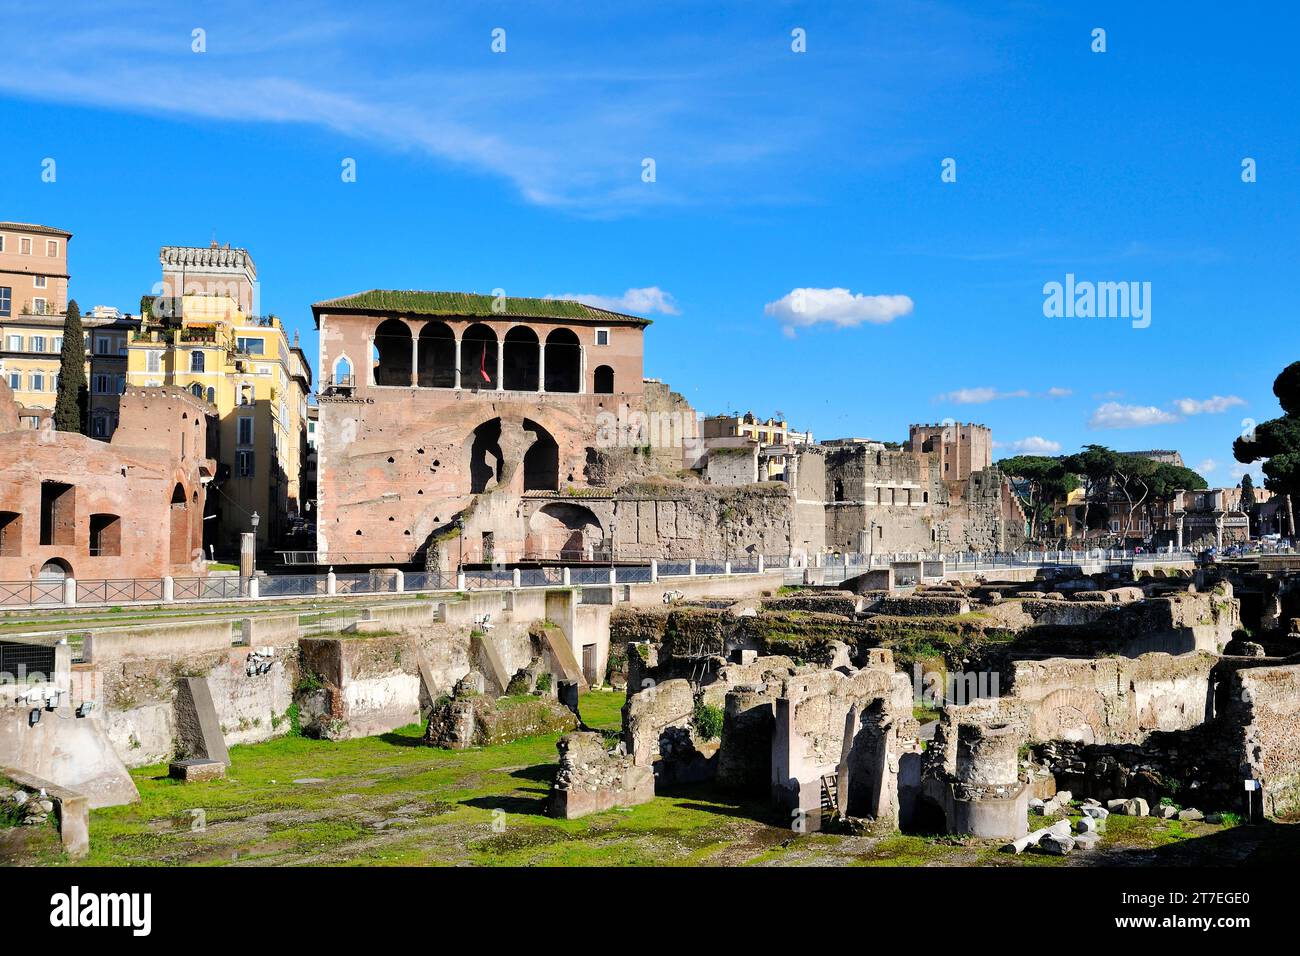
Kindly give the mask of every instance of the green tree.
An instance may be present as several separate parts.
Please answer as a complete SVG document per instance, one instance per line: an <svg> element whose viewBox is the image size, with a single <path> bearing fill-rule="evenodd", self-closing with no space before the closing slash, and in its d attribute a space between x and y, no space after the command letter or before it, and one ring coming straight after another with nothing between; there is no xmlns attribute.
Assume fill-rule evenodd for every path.
<svg viewBox="0 0 1300 956"><path fill-rule="evenodd" d="M1063 460L1064 467L1081 479L1084 492L1084 501L1080 516L1084 531L1085 543L1088 531L1097 529L1096 524L1090 521L1090 512L1098 506L1104 506L1108 498L1118 459L1117 453L1101 445L1089 444L1080 452Z"/></svg>
<svg viewBox="0 0 1300 956"><path fill-rule="evenodd" d="M1021 482L1017 490L1030 521L1029 536L1030 540L1038 540L1040 528L1050 522L1054 504L1064 501L1070 492L1079 487L1079 479L1066 469L1061 459L1043 456L1022 455L1000 460L996 466L1006 475Z"/></svg>
<svg viewBox="0 0 1300 956"><path fill-rule="evenodd" d="M85 350L84 335L79 308L75 300L70 300L66 310L57 394L54 416L54 426L58 431L83 432L87 405L87 387L85 369Z"/></svg>
<svg viewBox="0 0 1300 956"><path fill-rule="evenodd" d="M1244 512L1248 513L1255 507L1256 501L1254 490L1253 478L1249 472L1243 475L1240 485L1241 489L1241 507Z"/></svg>
<svg viewBox="0 0 1300 956"><path fill-rule="evenodd" d="M1289 536L1295 537L1295 525L1293 507L1293 497L1300 492L1300 361L1286 367L1275 379L1273 390L1284 413L1281 417L1261 423L1234 441L1233 454L1237 461L1245 465L1264 459L1265 488L1284 498Z"/></svg>

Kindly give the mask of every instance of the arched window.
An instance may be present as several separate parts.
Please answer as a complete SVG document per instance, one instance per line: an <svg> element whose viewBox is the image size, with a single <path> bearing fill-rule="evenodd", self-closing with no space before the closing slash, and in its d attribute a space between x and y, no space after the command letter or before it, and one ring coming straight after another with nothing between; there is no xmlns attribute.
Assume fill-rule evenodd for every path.
<svg viewBox="0 0 1300 956"><path fill-rule="evenodd" d="M402 321L390 318L377 327L374 338L374 384L381 386L409 386L412 381L412 337L409 327Z"/></svg>
<svg viewBox="0 0 1300 956"><path fill-rule="evenodd" d="M554 330L547 336L545 350L545 390L549 392L578 392L580 388L581 352L578 337L572 330L562 328Z"/></svg>
<svg viewBox="0 0 1300 956"><path fill-rule="evenodd" d="M535 331L523 326L518 326L507 331L504 341L504 364L503 377L505 390L538 391L539 385L540 343Z"/></svg>
<svg viewBox="0 0 1300 956"><path fill-rule="evenodd" d="M498 344L496 335L490 327L482 324L475 324L467 329L462 335L461 354L461 388L484 389L495 389L497 385L497 366Z"/></svg>
<svg viewBox="0 0 1300 956"><path fill-rule="evenodd" d="M174 565L187 563L189 556L189 511L186 493L183 485L178 482L174 487L171 498L170 513L170 562Z"/></svg>
<svg viewBox="0 0 1300 956"><path fill-rule="evenodd" d="M333 384L341 386L350 386L354 384L352 380L353 372L351 362L345 355L335 361L333 371Z"/></svg>
<svg viewBox="0 0 1300 956"><path fill-rule="evenodd" d="M212 387L208 387L206 391L206 398L209 403L215 404L215 389Z"/></svg>
<svg viewBox="0 0 1300 956"><path fill-rule="evenodd" d="M190 353L190 372L205 372L205 355L203 351L199 350L195 350Z"/></svg>
<svg viewBox="0 0 1300 956"><path fill-rule="evenodd" d="M503 455L500 447L501 419L497 418L480 424L474 431L470 449L469 469L471 484L471 493L477 494L486 491L489 485L501 479Z"/></svg>
<svg viewBox="0 0 1300 956"><path fill-rule="evenodd" d="M610 394L614 393L614 371L610 366L602 365L596 368L593 375L594 383L594 387L593 391L597 394Z"/></svg>
<svg viewBox="0 0 1300 956"><path fill-rule="evenodd" d="M418 385L422 387L438 387L449 388L455 386L455 339L451 328L443 322L431 321L426 323L420 332L418 346Z"/></svg>
<svg viewBox="0 0 1300 956"><path fill-rule="evenodd" d="M190 386L190 390L193 395L198 398L203 398L204 392L203 386L198 383L194 383Z"/></svg>

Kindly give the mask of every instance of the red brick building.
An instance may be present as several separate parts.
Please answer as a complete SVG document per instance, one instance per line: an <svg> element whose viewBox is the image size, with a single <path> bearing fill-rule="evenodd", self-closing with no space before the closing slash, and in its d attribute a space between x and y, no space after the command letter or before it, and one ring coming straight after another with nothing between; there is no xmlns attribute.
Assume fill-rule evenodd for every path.
<svg viewBox="0 0 1300 956"><path fill-rule="evenodd" d="M569 301L451 293L372 290L312 306L320 337L320 403L317 547L323 559L335 563L421 562L444 567L461 561L507 560L596 546L609 538L608 521L572 498L596 482L598 433L602 416L644 409L643 333L650 320Z"/></svg>
<svg viewBox="0 0 1300 956"><path fill-rule="evenodd" d="M179 388L129 388L120 399L120 424L109 442L51 429L48 418L38 429L20 427L11 390L0 381L0 581L26 581L37 577L95 579L202 575L201 545L206 484L216 468L207 450L210 405Z"/></svg>

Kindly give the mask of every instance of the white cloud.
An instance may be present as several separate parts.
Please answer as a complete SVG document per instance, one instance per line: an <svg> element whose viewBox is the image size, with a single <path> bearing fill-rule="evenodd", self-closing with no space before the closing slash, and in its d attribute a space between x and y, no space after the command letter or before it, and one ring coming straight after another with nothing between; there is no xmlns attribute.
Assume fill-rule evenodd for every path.
<svg viewBox="0 0 1300 956"><path fill-rule="evenodd" d="M1191 416L1203 414L1216 414L1221 413L1233 407L1247 404L1245 400L1236 396L1220 396L1216 395L1202 401L1186 398L1176 400L1172 404L1183 416Z"/></svg>
<svg viewBox="0 0 1300 956"><path fill-rule="evenodd" d="M1058 398L1067 397L1073 394L1073 390L1068 388L1058 387L1051 387L1046 391L1046 396L1050 398Z"/></svg>
<svg viewBox="0 0 1300 956"><path fill-rule="evenodd" d="M545 298L573 300L598 308L637 315L648 315L654 313L673 315L680 314L672 294L665 291L656 286L628 289L622 296L607 296L583 293L567 293Z"/></svg>
<svg viewBox="0 0 1300 956"><path fill-rule="evenodd" d="M1204 475L1214 471L1218 468L1218 463L1215 459L1207 457L1197 465L1195 470L1199 473Z"/></svg>
<svg viewBox="0 0 1300 956"><path fill-rule="evenodd" d="M1140 427L1175 423L1180 420L1177 416L1154 406L1125 405L1115 402L1107 402L1098 407L1089 419L1088 426L1094 429L1114 429Z"/></svg>
<svg viewBox="0 0 1300 956"><path fill-rule="evenodd" d="M780 299L764 306L764 313L779 320L787 336L793 336L797 328L806 328L825 323L841 328L855 327L863 323L886 324L913 311L914 303L907 295L878 295L854 294L844 288L796 288Z"/></svg>
<svg viewBox="0 0 1300 956"><path fill-rule="evenodd" d="M1021 439L1005 443L994 442L998 447L1006 448L1018 454L1037 455L1052 455L1060 452L1062 446L1059 442L1047 439L1040 436L1030 436Z"/></svg>
<svg viewBox="0 0 1300 956"><path fill-rule="evenodd" d="M957 404L982 404L997 400L1029 397L1029 392L1025 390L1003 392L991 387L973 387L960 389L937 396L937 400Z"/></svg>

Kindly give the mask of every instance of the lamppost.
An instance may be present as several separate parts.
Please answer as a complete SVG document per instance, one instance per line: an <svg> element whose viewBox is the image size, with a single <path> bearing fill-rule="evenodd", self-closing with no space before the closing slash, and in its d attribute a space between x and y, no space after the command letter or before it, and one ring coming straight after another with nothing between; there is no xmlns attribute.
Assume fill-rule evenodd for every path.
<svg viewBox="0 0 1300 956"><path fill-rule="evenodd" d="M252 553L251 566L254 573L256 572L257 533L260 522L260 515L255 511L251 514L250 523L252 531Z"/></svg>

